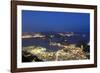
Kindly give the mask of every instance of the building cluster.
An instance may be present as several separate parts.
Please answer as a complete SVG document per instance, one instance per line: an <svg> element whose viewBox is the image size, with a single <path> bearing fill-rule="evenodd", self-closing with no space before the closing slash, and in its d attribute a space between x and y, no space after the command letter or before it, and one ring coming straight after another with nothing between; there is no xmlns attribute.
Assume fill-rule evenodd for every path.
<svg viewBox="0 0 100 73"><path fill-rule="evenodd" d="M22 38L45 38L46 36L39 33L33 33L35 34L30 34L22 35Z"/></svg>
<svg viewBox="0 0 100 73"><path fill-rule="evenodd" d="M25 51L36 56L43 61L58 61L71 60L78 60L87 59L86 55L82 48L83 47L77 47L73 44L69 45L68 46L66 45L67 46L63 45L63 48L58 50L59 51L53 51L55 52L51 51L47 51L47 49L43 47L35 46L33 46L23 47L23 53ZM25 55L24 53L23 55Z"/></svg>

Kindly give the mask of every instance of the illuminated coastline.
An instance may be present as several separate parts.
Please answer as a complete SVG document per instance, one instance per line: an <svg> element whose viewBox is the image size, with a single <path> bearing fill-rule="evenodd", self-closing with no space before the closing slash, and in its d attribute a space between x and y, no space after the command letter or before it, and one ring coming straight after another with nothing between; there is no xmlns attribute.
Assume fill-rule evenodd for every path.
<svg viewBox="0 0 100 73"><path fill-rule="evenodd" d="M88 59L90 58L86 56L88 55L89 57L89 53L83 50L87 47L85 47L84 48L84 44L80 44L80 46L76 46L79 44L75 43L77 44L73 43L75 44L72 43L68 44L68 40L66 39L65 39L61 42L56 42L55 40L55 42L51 39L54 39L56 37L63 39L63 38L67 37L69 38L75 36L76 34L72 32L71 33L67 32L68 33L57 33L57 36L54 34L50 34L46 35L41 33L36 33L32 34L34 33L29 34L29 33L23 35L22 38L23 39L31 38L39 40L36 38L39 38L41 40L47 40L49 41L48 45L51 46L50 49L55 49L51 47L55 47L59 49L55 51L51 50L48 51L48 48L41 46L34 45L23 47L23 48L22 52L24 57L28 59L30 59L30 60L35 62L36 61L57 61L72 60L81 60ZM85 45L85 46L89 46L89 44ZM59 36L60 34L60 37L57 37Z"/></svg>

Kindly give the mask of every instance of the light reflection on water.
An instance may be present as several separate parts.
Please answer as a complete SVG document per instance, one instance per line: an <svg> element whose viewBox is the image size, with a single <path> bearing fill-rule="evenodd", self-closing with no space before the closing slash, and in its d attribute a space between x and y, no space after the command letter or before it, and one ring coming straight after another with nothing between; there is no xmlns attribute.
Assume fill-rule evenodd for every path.
<svg viewBox="0 0 100 73"><path fill-rule="evenodd" d="M56 51L60 49L62 49L56 46L50 46L50 42L62 43L63 41L64 43L77 44L82 42L87 43L89 43L89 34L85 33L87 34L82 33L80 34L78 34L73 36L67 37L69 36L63 37L59 37L55 36L57 37L43 39L39 38L32 38L26 39L22 39L22 45L23 47L28 46L33 46L31 45L40 46L46 48L47 48L48 52L49 50L53 51ZM47 34L46 33L46 35L47 35ZM55 34L54 33L54 35L55 35Z"/></svg>

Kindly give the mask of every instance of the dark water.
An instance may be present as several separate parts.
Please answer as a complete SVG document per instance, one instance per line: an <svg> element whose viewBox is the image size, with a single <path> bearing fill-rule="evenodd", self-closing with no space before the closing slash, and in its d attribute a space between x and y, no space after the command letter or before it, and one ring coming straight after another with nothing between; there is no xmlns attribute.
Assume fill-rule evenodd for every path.
<svg viewBox="0 0 100 73"><path fill-rule="evenodd" d="M89 36L90 38L89 33L77 33L74 35L69 37L67 36L63 37L57 34L54 34L53 32L54 37L52 38L40 39L42 38L32 38L26 39L22 39L22 45L23 47L28 46L33 46L31 45L40 46L46 48L49 50L55 51L60 49L60 48L56 46L52 46L48 45L50 44L50 40L51 42L62 43L66 43L73 44L86 43L86 44L89 43L90 40L88 39L90 39ZM48 33L44 34L47 36L52 35L50 34L46 34ZM66 40L68 41L65 41Z"/></svg>

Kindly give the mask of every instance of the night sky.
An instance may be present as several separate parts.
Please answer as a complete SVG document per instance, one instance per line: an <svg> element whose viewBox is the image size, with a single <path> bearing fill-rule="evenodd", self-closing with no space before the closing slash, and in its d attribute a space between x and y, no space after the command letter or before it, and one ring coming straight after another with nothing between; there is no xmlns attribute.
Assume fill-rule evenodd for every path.
<svg viewBox="0 0 100 73"><path fill-rule="evenodd" d="M90 27L89 29L90 25L90 17L89 13L79 13L63 12L58 12L42 11L34 11L26 10L22 10L22 32L90 32Z"/></svg>

